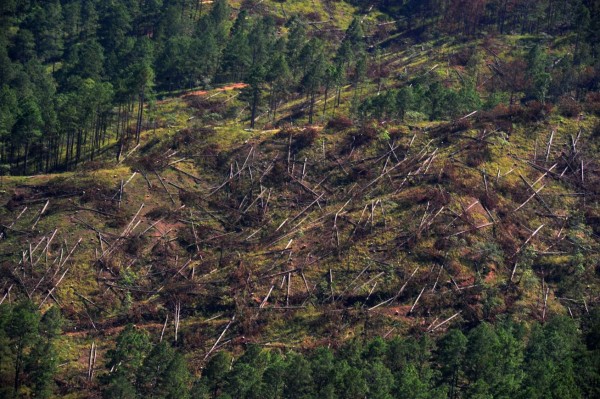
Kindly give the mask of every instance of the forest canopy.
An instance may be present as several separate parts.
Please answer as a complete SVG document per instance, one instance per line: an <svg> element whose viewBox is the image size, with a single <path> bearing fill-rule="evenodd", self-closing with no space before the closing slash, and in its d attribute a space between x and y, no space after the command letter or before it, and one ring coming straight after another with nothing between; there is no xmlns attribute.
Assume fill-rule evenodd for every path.
<svg viewBox="0 0 600 399"><path fill-rule="evenodd" d="M264 97L268 97L272 114L276 112L277 104L290 93L303 93L312 99L309 114L312 122L316 94L338 89L348 83L358 87L368 75L379 73L378 80L385 78L385 71L377 71L377 48L386 49L400 38L421 41L453 34L466 39L496 34L562 34L574 40L574 52L558 59L552 58L541 48L519 61L495 67L501 76L513 75L515 79L500 79L495 88L498 98L507 92L513 102L515 92L544 103L575 91L581 100L587 91L598 89L597 62L600 49L600 6L595 1L460 1L456 0L404 1L351 1L364 10L376 6L395 23L402 36L397 38L388 31L377 31L379 24L366 33L359 19L355 19L341 36L335 32L326 40L310 32L310 25L298 18L259 13L260 2L243 1L241 9L234 9L224 0L211 3L185 1L8 0L3 2L0 12L0 131L1 161L6 172L21 174L72 168L83 160L92 160L108 145L117 143L117 159L129 141L139 142L140 131L154 122L143 116L144 105L173 90L233 82L247 82L252 126ZM483 106L468 78L460 91L448 91L436 82L407 82L413 93L403 91L400 99L394 94L372 100L360 110L362 116L404 115L408 111L422 112L434 119L450 117Z"/></svg>

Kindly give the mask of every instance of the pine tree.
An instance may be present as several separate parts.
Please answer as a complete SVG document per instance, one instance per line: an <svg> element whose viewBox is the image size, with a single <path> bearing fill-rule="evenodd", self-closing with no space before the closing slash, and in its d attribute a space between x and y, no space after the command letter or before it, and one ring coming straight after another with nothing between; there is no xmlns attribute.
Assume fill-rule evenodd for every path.
<svg viewBox="0 0 600 399"><path fill-rule="evenodd" d="M31 351L26 362L26 370L33 386L33 390L35 397L42 398L47 398L51 396L55 386L53 379L57 371L58 365L58 355L55 340L60 335L63 322L60 311L57 307L53 306L42 317L39 326L40 339L36 342Z"/></svg>
<svg viewBox="0 0 600 399"><path fill-rule="evenodd" d="M344 398L353 399L361 399L367 396L369 391L369 388L363 372L364 369L345 364L342 362L337 364L341 366L339 372L340 375L338 388L339 396Z"/></svg>
<svg viewBox="0 0 600 399"><path fill-rule="evenodd" d="M276 54L268 70L266 78L270 85L270 102L269 100L271 117L273 121L276 119L277 111L279 103L290 91L291 73L285 54L281 53Z"/></svg>
<svg viewBox="0 0 600 399"><path fill-rule="evenodd" d="M335 389L335 385L338 378L337 368L335 361L334 353L328 348L321 347L323 348L317 348L312 355L311 362L311 369L314 381L315 389L315 394L319 397L325 397L330 396Z"/></svg>
<svg viewBox="0 0 600 399"><path fill-rule="evenodd" d="M23 301L16 305L12 311L6 330L9 338L14 349L14 359L13 363L14 375L14 394L16 397L22 383L22 373L27 360L27 356L30 348L37 342L39 329L40 316L35 305L29 301Z"/></svg>
<svg viewBox="0 0 600 399"><path fill-rule="evenodd" d="M551 80L551 76L547 71L547 55L543 48L539 45L535 45L530 51L527 56L527 70L530 86L530 94L543 104L544 104Z"/></svg>
<svg viewBox="0 0 600 399"><path fill-rule="evenodd" d="M449 398L452 399L459 397L457 390L464 371L465 354L466 354L468 340L460 330L456 329L452 329L442 338L439 344L437 360L440 366L441 373L444 383L449 386Z"/></svg>
<svg viewBox="0 0 600 399"><path fill-rule="evenodd" d="M128 392L130 390L125 382L126 381L133 386L137 371L143 363L145 357L148 353L150 349L150 344L148 334L146 331L137 328L130 324L121 332L117 338L115 348L107 351L107 367L109 371L107 378L109 385L123 385L123 392Z"/></svg>
<svg viewBox="0 0 600 399"><path fill-rule="evenodd" d="M400 399L426 399L430 398L430 387L426 382L422 381L415 366L413 364L409 364L399 374L397 381L397 386L395 390L395 396Z"/></svg>
<svg viewBox="0 0 600 399"><path fill-rule="evenodd" d="M250 46L248 37L250 28L247 18L247 13L242 10L238 15L233 27L229 41L223 51L223 56L221 66L221 81L240 81L244 79L253 62L252 55L252 51Z"/></svg>
<svg viewBox="0 0 600 399"><path fill-rule="evenodd" d="M285 374L285 384L283 392L283 397L291 399L297 399L310 398L314 391L313 377L309 362L303 357L297 354L292 353L287 355L287 364Z"/></svg>
<svg viewBox="0 0 600 399"><path fill-rule="evenodd" d="M307 41L306 32L303 22L296 18L292 18L288 23L289 32L286 46L287 58L292 72L294 76L301 76L302 64L301 55Z"/></svg>
<svg viewBox="0 0 600 399"><path fill-rule="evenodd" d="M17 120L18 110L18 100L15 91L5 84L0 87L0 143L4 145L9 141L12 130ZM1 155L5 155L5 147L0 150ZM3 158L1 162L5 163L9 160Z"/></svg>
<svg viewBox="0 0 600 399"><path fill-rule="evenodd" d="M228 352L220 351L211 358L205 368L201 379L208 388L214 397L218 396L224 387L232 365L232 356Z"/></svg>
<svg viewBox="0 0 600 399"><path fill-rule="evenodd" d="M266 72L262 65L258 65L253 67L246 80L247 80L248 86L242 91L242 98L247 98L250 105L251 112L250 121L250 128L254 129L257 116L258 108L262 100L262 93Z"/></svg>
<svg viewBox="0 0 600 399"><path fill-rule="evenodd" d="M526 376L520 397L533 399L542 398L581 398L580 388L576 383L574 356L577 352L579 335L575 323L569 318L562 316L556 316L545 325L535 325L529 340L525 353L525 368Z"/></svg>
<svg viewBox="0 0 600 399"><path fill-rule="evenodd" d="M23 158L22 173L25 174L28 172L28 164L31 144L41 137L43 122L41 111L37 102L33 97L29 96L21 99L19 106L19 111L17 119L13 129L13 140L18 146L23 148Z"/></svg>
<svg viewBox="0 0 600 399"><path fill-rule="evenodd" d="M136 381L135 385L139 393L148 398L156 397L157 387L160 381L163 381L166 370L169 366L175 355L174 351L166 341L162 341L153 347L149 354L145 358L139 369L137 371Z"/></svg>
<svg viewBox="0 0 600 399"><path fill-rule="evenodd" d="M406 112L412 109L414 99L413 98L413 91L411 86L403 86L397 93L396 100L396 105L398 114L402 120L406 119L405 118Z"/></svg>
<svg viewBox="0 0 600 399"><path fill-rule="evenodd" d="M191 376L185 359L181 354L175 353L172 360L169 362L167 367L157 384L157 398L172 399L186 399L190 397L189 384L191 380Z"/></svg>
<svg viewBox="0 0 600 399"><path fill-rule="evenodd" d="M388 368L384 366L384 364L379 361L371 361L369 367L365 372L365 377L369 390L368 397L375 399L393 399L392 393L394 384L394 377Z"/></svg>

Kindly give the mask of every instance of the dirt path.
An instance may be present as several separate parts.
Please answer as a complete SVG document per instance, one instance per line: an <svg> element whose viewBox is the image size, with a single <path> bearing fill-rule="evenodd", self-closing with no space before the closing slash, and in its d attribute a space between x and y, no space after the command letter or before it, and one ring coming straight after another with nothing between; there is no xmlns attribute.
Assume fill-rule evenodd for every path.
<svg viewBox="0 0 600 399"><path fill-rule="evenodd" d="M212 91L219 92L228 91L236 89L240 89L244 88L248 86L246 83L236 83L218 88ZM193 96L202 96L207 94L211 91L205 90L198 90L200 91L195 91L184 94L184 97Z"/></svg>

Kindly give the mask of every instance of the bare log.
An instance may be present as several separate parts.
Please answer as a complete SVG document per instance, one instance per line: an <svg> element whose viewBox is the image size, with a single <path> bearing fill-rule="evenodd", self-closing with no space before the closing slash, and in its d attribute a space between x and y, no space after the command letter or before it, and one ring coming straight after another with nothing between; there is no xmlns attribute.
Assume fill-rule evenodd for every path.
<svg viewBox="0 0 600 399"><path fill-rule="evenodd" d="M90 383L92 381L95 363L96 355L96 347L95 342L92 342L89 354L88 367L87 375L87 379Z"/></svg>
<svg viewBox="0 0 600 399"><path fill-rule="evenodd" d="M48 199L45 204L37 216L32 226L31 225L31 230L33 230L35 228L41 217L44 213L46 210L48 206L50 201Z"/></svg>
<svg viewBox="0 0 600 399"><path fill-rule="evenodd" d="M24 208L18 215L12 223L8 226L3 226L6 227L9 229L13 229L12 228L15 224L18 221L28 208L26 205ZM5 235L4 231L3 233L2 231L0 234L0 239L2 239Z"/></svg>
<svg viewBox="0 0 600 399"><path fill-rule="evenodd" d="M444 238L448 238L464 234L465 233L476 231L483 228L496 224L493 222L489 222L491 223L487 223L468 229L466 229L450 235Z"/></svg>
<svg viewBox="0 0 600 399"><path fill-rule="evenodd" d="M259 306L260 309L264 308L269 298L274 287L274 285L272 285L269 291Z"/></svg>
<svg viewBox="0 0 600 399"><path fill-rule="evenodd" d="M179 300L176 304L175 311L175 317L174 324L175 332L174 341L177 342L178 336L179 327L180 321L180 316L181 304Z"/></svg>
<svg viewBox="0 0 600 399"><path fill-rule="evenodd" d="M160 337L159 342L162 342L163 337L165 332L168 320L168 315L167 313L165 320L161 333Z"/></svg>
<svg viewBox="0 0 600 399"><path fill-rule="evenodd" d="M412 313L418 302L422 295L425 290L426 286L424 286L416 299L408 313L408 314Z"/></svg>
<svg viewBox="0 0 600 399"><path fill-rule="evenodd" d="M7 297L9 296L10 292L12 289L13 285L11 284L0 301L0 305L2 305L2 304Z"/></svg>
<svg viewBox="0 0 600 399"><path fill-rule="evenodd" d="M199 183L203 181L202 180L201 178L183 170L176 167L171 164L169 166L173 169L191 178L197 182Z"/></svg>
<svg viewBox="0 0 600 399"><path fill-rule="evenodd" d="M428 330L428 332L432 332L434 331L443 325L447 323L458 316L462 311L460 311L456 313L449 318L438 324L434 327Z"/></svg>
<svg viewBox="0 0 600 399"><path fill-rule="evenodd" d="M164 182L162 177L160 176L158 172L154 171L154 172L158 178L163 188L168 195L171 201L174 205L176 204L175 200L174 200L172 195L168 190Z"/></svg>
<svg viewBox="0 0 600 399"><path fill-rule="evenodd" d="M516 212L522 208L532 199L542 190L545 188L545 185L542 185L538 190L534 191L534 193L529 197L520 205L512 212Z"/></svg>
<svg viewBox="0 0 600 399"><path fill-rule="evenodd" d="M547 302L548 298L549 290L550 289L547 285L544 297L543 309L542 314L542 322L544 322L546 317Z"/></svg>
<svg viewBox="0 0 600 399"><path fill-rule="evenodd" d="M555 132L555 130L552 130L551 133L550 137L548 141L545 158L545 162L547 163L549 158L550 153L553 140Z"/></svg>
<svg viewBox="0 0 600 399"><path fill-rule="evenodd" d="M235 319L235 315L234 315L222 332L214 344L211 348L207 353L204 358L205 361L215 349L223 337L226 332L229 328Z"/></svg>
<svg viewBox="0 0 600 399"><path fill-rule="evenodd" d="M411 274L407 280L402 286L398 292L391 300L394 301L400 296L406 287L407 285L416 273L418 271L419 267L417 266Z"/></svg>
<svg viewBox="0 0 600 399"><path fill-rule="evenodd" d="M529 237L523 244L522 246L518 248L518 249L515 253L516 256L529 242L544 226L544 224L541 224Z"/></svg>

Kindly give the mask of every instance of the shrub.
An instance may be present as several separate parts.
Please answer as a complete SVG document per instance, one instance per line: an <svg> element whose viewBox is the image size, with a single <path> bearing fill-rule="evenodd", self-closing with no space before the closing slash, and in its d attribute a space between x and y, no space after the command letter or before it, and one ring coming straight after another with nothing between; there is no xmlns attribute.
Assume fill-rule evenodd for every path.
<svg viewBox="0 0 600 399"><path fill-rule="evenodd" d="M346 137L346 139L349 143L351 147L359 147L368 144L377 138L379 133L375 127L371 126L362 126L359 130L350 132Z"/></svg>
<svg viewBox="0 0 600 399"><path fill-rule="evenodd" d="M582 105L573 98L569 96L562 96L559 100L558 105L559 111L563 116L570 117L574 117L578 116L582 111Z"/></svg>
<svg viewBox="0 0 600 399"><path fill-rule="evenodd" d="M419 122L424 121L429 119L427 115L421 112L415 111L407 111L405 114L405 120L411 122Z"/></svg>
<svg viewBox="0 0 600 399"><path fill-rule="evenodd" d="M216 114L223 115L226 110L226 106L224 105L222 101L210 99L198 96L187 96L186 101L189 105L197 110L200 117L202 117L208 114Z"/></svg>
<svg viewBox="0 0 600 399"><path fill-rule="evenodd" d="M125 251L129 254L134 256L138 256L140 254L144 247L146 243L146 238L142 237L135 236L130 238L127 242L125 246Z"/></svg>
<svg viewBox="0 0 600 399"><path fill-rule="evenodd" d="M284 125L279 132L276 133L274 137L285 140L287 143L291 136L292 141L291 146L292 151L296 152L301 150L312 145L318 138L319 134L318 130L313 127L307 127L303 129L294 128L293 126L289 125Z"/></svg>
<svg viewBox="0 0 600 399"><path fill-rule="evenodd" d="M592 136L596 138L599 137L600 137L600 122L597 122L594 127L592 131Z"/></svg>
<svg viewBox="0 0 600 399"><path fill-rule="evenodd" d="M411 132L408 128L400 127L396 127L388 130L388 133L391 140L396 140L401 138L410 134Z"/></svg>
<svg viewBox="0 0 600 399"><path fill-rule="evenodd" d="M549 104L543 104L538 101L534 100L526 103L526 107L521 112L516 115L520 118L522 122L527 122L538 121L544 119L552 110L552 106Z"/></svg>
<svg viewBox="0 0 600 399"><path fill-rule="evenodd" d="M489 161L491 157L491 153L488 147L485 143L478 143L478 144L471 146L467 153L466 160L467 165L471 167L477 167L484 163L484 162Z"/></svg>
<svg viewBox="0 0 600 399"><path fill-rule="evenodd" d="M154 220L158 220L164 217L164 218L168 218L169 217L174 213L171 208L164 206L159 206L146 213L145 217Z"/></svg>
<svg viewBox="0 0 600 399"><path fill-rule="evenodd" d="M293 135L293 140L291 148L295 152L299 151L307 147L309 147L316 141L319 136L319 132L314 128L308 127Z"/></svg>
<svg viewBox="0 0 600 399"><path fill-rule="evenodd" d="M472 122L468 119L459 119L452 122L441 124L431 131L432 136L437 137L447 137L452 134L466 131L472 127Z"/></svg>
<svg viewBox="0 0 600 399"><path fill-rule="evenodd" d="M476 49L473 47L463 47L455 53L450 56L450 64L453 66L466 66L476 53Z"/></svg>
<svg viewBox="0 0 600 399"><path fill-rule="evenodd" d="M167 167L168 163L168 159L163 155L164 151L161 151L158 147L152 151L139 157L132 161L132 166L136 169L143 171L162 171Z"/></svg>
<svg viewBox="0 0 600 399"><path fill-rule="evenodd" d="M584 101L586 111L593 114L600 116L600 92L591 92L586 95L586 96L585 103Z"/></svg>
<svg viewBox="0 0 600 399"><path fill-rule="evenodd" d="M268 187L276 187L286 182L289 178L287 169L284 160L277 160L270 171L265 177L264 184Z"/></svg>
<svg viewBox="0 0 600 399"><path fill-rule="evenodd" d="M196 192L187 191L183 190L179 190L179 196L181 203L187 206L193 206L197 204L201 201L203 200L203 199L202 195Z"/></svg>
<svg viewBox="0 0 600 399"><path fill-rule="evenodd" d="M195 127L193 128L186 128L181 130L173 137L172 144L173 149L185 148L199 139L204 139L212 137L217 134L215 128L205 127Z"/></svg>
<svg viewBox="0 0 600 399"><path fill-rule="evenodd" d="M321 21L321 15L320 13L316 11L312 11L307 14L306 15L307 20L314 22Z"/></svg>
<svg viewBox="0 0 600 399"><path fill-rule="evenodd" d="M343 116L338 116L328 121L327 126L326 124L326 129L339 130L344 130L349 128L353 126L353 123L351 119L347 117Z"/></svg>
<svg viewBox="0 0 600 399"><path fill-rule="evenodd" d="M140 148L140 152L141 154L145 154L152 149L158 144L160 143L160 139L157 137L153 137L145 144Z"/></svg>

